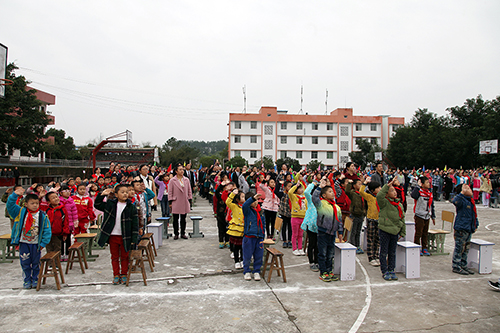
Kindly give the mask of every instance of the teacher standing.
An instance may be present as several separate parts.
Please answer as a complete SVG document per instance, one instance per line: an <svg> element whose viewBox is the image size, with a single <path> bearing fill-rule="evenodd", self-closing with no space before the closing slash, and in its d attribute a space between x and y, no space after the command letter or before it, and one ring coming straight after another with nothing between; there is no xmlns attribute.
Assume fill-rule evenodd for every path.
<svg viewBox="0 0 500 333"><path fill-rule="evenodd" d="M190 181L187 177L184 176L184 167L180 164L178 164L175 169L175 176L170 181L168 187L168 194L169 204L173 217L174 239L175 240L179 239L179 219L180 217L181 238L186 239L188 238L185 233L186 225L186 215L190 212L192 196L192 191Z"/></svg>

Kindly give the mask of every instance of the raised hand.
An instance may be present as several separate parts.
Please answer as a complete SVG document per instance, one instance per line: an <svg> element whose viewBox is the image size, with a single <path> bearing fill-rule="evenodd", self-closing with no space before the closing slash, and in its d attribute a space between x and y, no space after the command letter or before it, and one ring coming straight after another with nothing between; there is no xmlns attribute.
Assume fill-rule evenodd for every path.
<svg viewBox="0 0 500 333"><path fill-rule="evenodd" d="M19 196L23 196L25 192L25 189L21 187L19 187L13 192L15 193Z"/></svg>

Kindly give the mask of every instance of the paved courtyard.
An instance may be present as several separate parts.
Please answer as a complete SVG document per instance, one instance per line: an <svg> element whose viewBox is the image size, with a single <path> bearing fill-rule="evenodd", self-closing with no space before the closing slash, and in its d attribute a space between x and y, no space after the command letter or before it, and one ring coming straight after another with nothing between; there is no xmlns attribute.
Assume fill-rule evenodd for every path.
<svg viewBox="0 0 500 333"><path fill-rule="evenodd" d="M113 285L109 249L95 251L99 256L95 262L89 262L89 269L83 275L77 266L66 276L66 283L60 291L56 290L54 279L49 279L39 292L22 289L21 269L18 261L0 264L0 326L2 332L206 332L467 332L500 332L500 294L487 287L487 279L497 280L500 275L500 209L486 209L478 206L480 228L473 237L496 243L493 254L493 273L489 275L460 276L451 272L451 255L425 257L421 258L421 278L408 280L400 273L398 281L383 281L379 268L370 266L365 255L357 255L356 280L325 283L318 279L318 274L310 271L306 257L293 256L290 249L282 249L280 243L277 247L284 253L287 283L275 275L269 284L264 281L244 281L241 272L236 272L228 249L218 249L216 221L211 213L211 208L205 200L197 198L193 213L204 217L200 229L206 237L186 240L165 239L156 259L155 272L151 272L146 263L148 286L144 286L139 275L134 275L129 287ZM0 234L9 233L9 221L2 215L5 205L1 203ZM439 218L443 209L455 211L451 203L435 202ZM453 252L453 237L447 236L446 250ZM409 204L407 220L413 220L413 205ZM188 232L193 227L188 219ZM154 217L161 216L160 212L154 212ZM440 227L439 219L435 223Z"/></svg>

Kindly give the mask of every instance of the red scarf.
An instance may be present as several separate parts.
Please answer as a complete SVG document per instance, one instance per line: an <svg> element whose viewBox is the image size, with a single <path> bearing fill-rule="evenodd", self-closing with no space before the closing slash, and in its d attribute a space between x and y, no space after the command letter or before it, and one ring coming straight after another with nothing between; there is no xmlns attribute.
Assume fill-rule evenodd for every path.
<svg viewBox="0 0 500 333"><path fill-rule="evenodd" d="M433 200L433 195L432 191L428 190L429 189L424 189L420 188L419 192L421 197L428 197L429 199L428 207L429 211L431 211L431 207ZM416 204L414 207L414 211L415 213ZM415 204L416 202L418 200L415 200Z"/></svg>
<svg viewBox="0 0 500 333"><path fill-rule="evenodd" d="M39 209L35 210L37 211L32 212L29 210L27 210L27 215L25 223L25 227L24 230L25 234L28 233L32 226L33 222L33 214L37 214L39 211Z"/></svg>
<svg viewBox="0 0 500 333"><path fill-rule="evenodd" d="M258 204L254 210L256 211L257 215L257 219L258 227L263 231L264 231L263 226L263 225L260 214L261 210L260 204L259 206Z"/></svg>
<svg viewBox="0 0 500 333"><path fill-rule="evenodd" d="M299 209L302 209L302 202L305 198L305 196L296 195L298 199Z"/></svg>
<svg viewBox="0 0 500 333"><path fill-rule="evenodd" d="M336 220L338 221L341 221L341 219L339 220L338 215L337 217L337 212L336 205L335 201L328 199L322 198L322 197L319 199L326 201L332 205L334 214Z"/></svg>
<svg viewBox="0 0 500 333"><path fill-rule="evenodd" d="M363 206L364 206L365 200L361 195L359 191L355 191L355 193L357 193L361 198Z"/></svg>
<svg viewBox="0 0 500 333"><path fill-rule="evenodd" d="M270 190L272 194L273 198L274 201L275 198L275 191L274 193L275 188L269 187Z"/></svg>
<svg viewBox="0 0 500 333"><path fill-rule="evenodd" d="M399 203L400 202L393 201L389 199L388 200L391 204L392 205L397 207L398 208L399 218L402 218L403 216L403 211Z"/></svg>
<svg viewBox="0 0 500 333"><path fill-rule="evenodd" d="M475 203L472 197L466 197L471 203L473 209L474 215L474 225L476 225L477 217L477 212L476 208Z"/></svg>

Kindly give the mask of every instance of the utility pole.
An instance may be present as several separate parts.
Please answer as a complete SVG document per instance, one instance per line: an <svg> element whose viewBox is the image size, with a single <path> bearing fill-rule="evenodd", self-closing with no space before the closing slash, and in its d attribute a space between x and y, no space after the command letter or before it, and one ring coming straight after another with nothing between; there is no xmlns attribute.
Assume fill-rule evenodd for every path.
<svg viewBox="0 0 500 333"><path fill-rule="evenodd" d="M303 114L303 87L301 84L301 105L300 109L299 114Z"/></svg>
<svg viewBox="0 0 500 333"><path fill-rule="evenodd" d="M246 113L246 86L245 84L243 88L244 102L244 108L243 113Z"/></svg>
<svg viewBox="0 0 500 333"><path fill-rule="evenodd" d="M328 91L326 88L326 93L325 108L325 115L327 115L328 111Z"/></svg>

